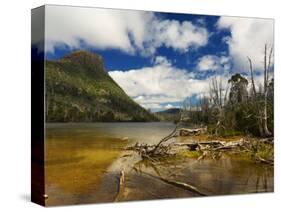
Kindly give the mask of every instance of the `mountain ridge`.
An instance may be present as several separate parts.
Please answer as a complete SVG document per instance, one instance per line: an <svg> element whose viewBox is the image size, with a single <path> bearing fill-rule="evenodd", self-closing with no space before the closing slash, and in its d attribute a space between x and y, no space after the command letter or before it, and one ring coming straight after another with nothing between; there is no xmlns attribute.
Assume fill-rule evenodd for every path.
<svg viewBox="0 0 281 212"><path fill-rule="evenodd" d="M104 66L103 58L98 54L85 51L75 51L55 61L46 61L46 118L47 122L97 122L102 121L106 122L123 121L157 121L158 119L152 114L133 101L124 91L109 75L105 69Z"/></svg>
<svg viewBox="0 0 281 212"><path fill-rule="evenodd" d="M155 114L161 122L162 121L176 121L180 119L180 109L178 108L168 108L170 109L166 109L161 111L155 112Z"/></svg>

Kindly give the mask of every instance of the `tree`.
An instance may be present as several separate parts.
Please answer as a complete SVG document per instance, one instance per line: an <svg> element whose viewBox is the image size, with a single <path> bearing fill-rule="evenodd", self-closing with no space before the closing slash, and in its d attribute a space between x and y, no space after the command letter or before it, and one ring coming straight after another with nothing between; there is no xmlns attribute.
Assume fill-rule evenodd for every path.
<svg viewBox="0 0 281 212"><path fill-rule="evenodd" d="M268 116L267 111L267 105L268 87L268 80L269 70L271 67L271 59L273 51L273 49L271 46L270 51L268 58L267 57L267 48L268 48L266 44L265 43L264 56L264 100L263 117L263 128L265 136L270 136L272 133L269 131L267 123Z"/></svg>
<svg viewBox="0 0 281 212"><path fill-rule="evenodd" d="M251 77L252 89L254 95L254 99L256 96L256 89L254 79L254 75L252 66L252 62L250 58L248 57L249 64L250 68Z"/></svg>
<svg viewBox="0 0 281 212"><path fill-rule="evenodd" d="M209 122L210 108L210 99L205 96L201 97L199 97L199 106L201 113L201 121L205 123L208 123Z"/></svg>
<svg viewBox="0 0 281 212"><path fill-rule="evenodd" d="M247 88L248 84L248 80L239 74L238 73L234 75L227 81L231 84L231 86L229 94L229 99L232 104L242 103L243 102L247 100L248 95Z"/></svg>
<svg viewBox="0 0 281 212"><path fill-rule="evenodd" d="M217 135L220 129L225 129L224 123L224 105L226 104L227 100L228 86L225 90L223 87L222 78L213 77L210 83L209 96L210 94L210 100L212 104L212 110L215 116L216 121L215 134Z"/></svg>
<svg viewBox="0 0 281 212"><path fill-rule="evenodd" d="M250 60L249 56L248 58L251 74L251 80L253 92L252 102L253 102L255 109L257 113L255 116L257 117L260 134L262 136L268 136L272 135L268 128L268 95L272 95L273 89L271 89L271 85L273 85L273 78L272 80L272 84L269 80L269 76L270 70L272 67L273 46L269 50L269 55L268 52L268 48L267 44L265 44L264 51L264 62L263 60L264 66L263 71L264 77L263 88L259 86L259 92L256 91L255 83L254 81L254 77L251 58Z"/></svg>

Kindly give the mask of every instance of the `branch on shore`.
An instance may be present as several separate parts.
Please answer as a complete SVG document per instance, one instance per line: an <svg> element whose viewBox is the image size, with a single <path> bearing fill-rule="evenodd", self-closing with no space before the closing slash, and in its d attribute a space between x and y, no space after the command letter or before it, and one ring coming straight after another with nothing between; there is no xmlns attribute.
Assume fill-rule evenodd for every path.
<svg viewBox="0 0 281 212"><path fill-rule="evenodd" d="M117 194L115 198L114 202L118 202L121 194L124 188L125 178L125 174L124 170L121 170L118 178L118 183Z"/></svg>
<svg viewBox="0 0 281 212"><path fill-rule="evenodd" d="M208 196L202 192L197 188L195 186L185 183L177 181L166 179L162 177L158 176L145 172L142 171L141 173L151 177L162 181L166 183L182 189L195 193L201 196Z"/></svg>
<svg viewBox="0 0 281 212"><path fill-rule="evenodd" d="M265 163L265 164L274 165L274 161L272 160L268 160L263 158L259 156L255 158L258 162Z"/></svg>
<svg viewBox="0 0 281 212"><path fill-rule="evenodd" d="M162 159L176 155L182 150L195 151L199 151L203 154L198 157L198 161L210 156L214 159L219 159L222 154L221 153L225 151L229 151L237 153L250 152L256 158L257 149L260 144L274 145L273 138L256 139L252 138L242 138L238 140L231 141L211 140L199 141L195 142L191 140L187 140L184 142L172 142L168 144L164 142L166 142L170 139L182 135L186 136L187 134L191 135L195 135L201 133L206 133L206 127L193 129L180 128L179 130L177 126L170 134L159 141L156 145L140 144L137 143L133 146L127 148L127 150L133 150L137 152L144 159L149 160L153 162L158 162ZM268 160L264 158L258 158L254 160L262 163L273 164L273 160Z"/></svg>
<svg viewBox="0 0 281 212"><path fill-rule="evenodd" d="M207 133L207 126L204 126L206 127L192 129L186 128L182 128L178 130L179 132L179 136L185 136L198 135Z"/></svg>

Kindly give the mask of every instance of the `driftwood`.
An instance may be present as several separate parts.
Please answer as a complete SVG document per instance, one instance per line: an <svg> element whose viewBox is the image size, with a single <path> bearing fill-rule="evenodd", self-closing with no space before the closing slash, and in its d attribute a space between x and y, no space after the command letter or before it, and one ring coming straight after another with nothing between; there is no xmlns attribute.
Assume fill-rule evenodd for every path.
<svg viewBox="0 0 281 212"><path fill-rule="evenodd" d="M219 159L224 151L241 152L254 152L253 147L259 143L263 143L273 145L273 138L268 138L256 140L249 138L242 138L238 140L231 141L209 140L193 142L192 141L182 142L170 142L167 146L166 142L172 138L183 135L183 136L201 134L199 133L204 133L207 131L207 127L193 129L179 128L178 130L178 124L173 131L167 136L162 139L155 145L140 144L136 143L135 145L125 148L128 150L133 150L137 152L141 157L143 159L149 160L153 162L159 162L161 159L172 156L177 155L178 151L177 146L185 148L190 151L199 151L203 154L197 158L199 161L203 159L210 155L213 159ZM258 158L255 160L262 163L273 164L273 160L268 161L262 158Z"/></svg>
<svg viewBox="0 0 281 212"><path fill-rule="evenodd" d="M117 194L114 201L116 202L119 201L120 195L122 193L125 181L125 174L124 170L121 170L118 178L118 181Z"/></svg>
<svg viewBox="0 0 281 212"><path fill-rule="evenodd" d="M274 165L274 161L272 160L267 160L259 156L257 158L256 156L256 161L267 164L272 165Z"/></svg>
<svg viewBox="0 0 281 212"><path fill-rule="evenodd" d="M264 138L259 140L260 143L271 144L275 143L274 142L274 141L273 137L269 138Z"/></svg>
<svg viewBox="0 0 281 212"><path fill-rule="evenodd" d="M197 143L190 143L192 144L187 144L187 146L188 146L190 151L196 151L196 150L199 146L199 144Z"/></svg>
<svg viewBox="0 0 281 212"><path fill-rule="evenodd" d="M168 135L160 140L155 146L151 152L153 154L158 150L162 143L163 143L171 139L172 138L177 136L176 134L178 129L178 125L176 125L176 126L172 132Z"/></svg>
<svg viewBox="0 0 281 212"><path fill-rule="evenodd" d="M187 146L191 152L192 151L201 150L201 149L210 148L221 147L225 145L225 142L215 140L213 141L206 141L194 142L190 143L192 142L182 143L183 142L179 143L174 143L175 146Z"/></svg>
<svg viewBox="0 0 281 212"><path fill-rule="evenodd" d="M197 189L196 187L186 183L175 181L163 178L163 177L153 175L149 173L143 172L140 173L147 175L151 177L162 181L166 183L177 187L182 189L187 190L191 192L195 193L201 196L207 196L207 195Z"/></svg>
<svg viewBox="0 0 281 212"><path fill-rule="evenodd" d="M147 159L156 162L158 159L167 157L173 155L170 151L171 147L168 145L159 145L157 148L157 145L140 144L136 143L134 146L130 146L125 148L125 150L131 150L135 151L140 155L142 159Z"/></svg>
<svg viewBox="0 0 281 212"><path fill-rule="evenodd" d="M179 136L185 136L198 135L203 134L207 132L207 125L206 127L200 128L191 129L187 128L182 128L178 130L179 132Z"/></svg>
<svg viewBox="0 0 281 212"><path fill-rule="evenodd" d="M245 143L243 139L238 140L230 142L225 142L216 140L210 141L193 142L181 143L174 143L170 145L155 145L139 144L137 143L133 146L127 147L126 150L133 150L137 152L143 159L147 159L152 161L156 161L159 159L171 156L176 154L170 150L175 146L185 146L191 151L218 151L231 150L238 149L244 147L245 150L247 150Z"/></svg>
<svg viewBox="0 0 281 212"><path fill-rule="evenodd" d="M163 145L164 143L173 138L176 137L189 134L190 135L197 135L201 133L206 133L207 131L207 127L192 129L188 129L184 128L178 129L178 125L176 125L176 126L172 132L168 135L160 140L156 145L151 145L143 144L141 145L137 143L136 142L135 146L128 147L125 149L130 150L134 150L138 152L141 157L147 159L151 159L157 157L163 157L171 155L171 153L169 153L170 147L169 145ZM190 149L195 150L198 146L198 144L186 144L188 145Z"/></svg>
<svg viewBox="0 0 281 212"><path fill-rule="evenodd" d="M202 155L197 158L198 162L199 161L203 159L207 156L208 152L206 151L204 151Z"/></svg>

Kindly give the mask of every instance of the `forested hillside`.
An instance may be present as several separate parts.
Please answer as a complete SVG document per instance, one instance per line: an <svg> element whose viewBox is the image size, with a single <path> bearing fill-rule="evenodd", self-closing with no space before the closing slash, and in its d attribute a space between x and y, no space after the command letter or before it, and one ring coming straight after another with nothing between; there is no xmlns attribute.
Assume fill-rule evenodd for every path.
<svg viewBox="0 0 281 212"><path fill-rule="evenodd" d="M78 51L70 54L57 61L46 61L46 118L47 122L83 122L106 121L154 121L158 119L152 114L133 101L106 72L103 63L102 57L96 54L83 51Z"/></svg>

